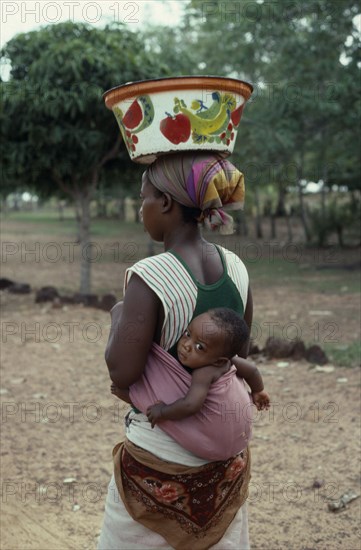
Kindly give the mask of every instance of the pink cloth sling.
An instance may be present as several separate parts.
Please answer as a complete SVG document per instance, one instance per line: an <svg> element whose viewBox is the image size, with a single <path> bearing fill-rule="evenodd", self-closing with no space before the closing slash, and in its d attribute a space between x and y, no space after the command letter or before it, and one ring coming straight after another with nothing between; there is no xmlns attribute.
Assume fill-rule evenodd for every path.
<svg viewBox="0 0 361 550"><path fill-rule="evenodd" d="M236 376L236 369L233 365L229 371L219 378L210 388L205 402L199 412L185 419L174 421L166 420L159 422L159 427L183 447L197 456L210 461L225 460L239 453L246 448L251 437L252 415L252 406L250 397L243 381ZM180 365L178 361L157 344L153 344L148 356L146 367L141 379L130 387L130 397L132 402L139 410L145 414L148 407L159 401L169 404L185 396L191 384L191 375Z"/></svg>

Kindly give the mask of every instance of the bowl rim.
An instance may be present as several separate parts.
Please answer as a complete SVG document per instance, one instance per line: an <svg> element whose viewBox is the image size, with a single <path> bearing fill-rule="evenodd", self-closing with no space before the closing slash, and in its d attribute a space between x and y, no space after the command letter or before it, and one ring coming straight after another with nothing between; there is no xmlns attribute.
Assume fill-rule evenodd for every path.
<svg viewBox="0 0 361 550"><path fill-rule="evenodd" d="M244 95L246 102L252 94L253 88L252 84L241 80L232 78L215 76L176 76L174 77L165 77L153 79L130 82L112 88L103 93L103 97L107 108L111 110L114 105L125 99L148 93L153 93L177 90L187 90L197 88L211 87L215 89L227 89L227 91Z"/></svg>

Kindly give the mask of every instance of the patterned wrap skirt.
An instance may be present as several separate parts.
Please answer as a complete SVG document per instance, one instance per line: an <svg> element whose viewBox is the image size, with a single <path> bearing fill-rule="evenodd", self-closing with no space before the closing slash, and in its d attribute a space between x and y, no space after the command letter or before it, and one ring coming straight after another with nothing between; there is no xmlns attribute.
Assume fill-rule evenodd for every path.
<svg viewBox="0 0 361 550"><path fill-rule="evenodd" d="M151 434L142 415L133 414L133 429L126 429L130 437L136 440L140 430L148 430L149 438L144 437L144 446L149 448L151 436L153 441L152 452L127 439L113 449L114 475L109 486L103 526L97 550L120 550L162 548L181 550L188 547L195 550L218 549L249 550L246 502L250 477L250 453L248 448L241 453L224 461L208 462L201 461L189 454L182 459L176 442L172 447L172 441L156 427ZM178 463L182 460L187 464Z"/></svg>

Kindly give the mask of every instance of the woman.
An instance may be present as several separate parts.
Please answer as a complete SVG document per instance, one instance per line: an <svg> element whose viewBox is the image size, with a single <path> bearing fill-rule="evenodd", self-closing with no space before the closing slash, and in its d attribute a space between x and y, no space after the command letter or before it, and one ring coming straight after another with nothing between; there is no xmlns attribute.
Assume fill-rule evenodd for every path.
<svg viewBox="0 0 361 550"><path fill-rule="evenodd" d="M106 353L106 360L113 383L127 395L128 389L143 377L153 341L175 356L176 343L192 318L212 307L230 307L242 315L251 328L253 308L246 269L237 255L203 240L198 223L206 218L212 227L228 227L231 219L221 207L242 208L244 196L243 175L230 163L214 154L186 153L161 157L150 166L143 176L141 192L141 213L144 225L153 240L164 243L164 253L138 262L126 272L123 310L116 306L112 311L112 328ZM204 550L210 548L249 548L246 505L250 463L248 450L224 461L208 462L196 456L177 443L157 426L152 430L147 417L133 410L127 416L126 442L114 449L115 477L110 483L102 532L99 541L99 550L165 548ZM239 356L247 357L248 341Z"/></svg>

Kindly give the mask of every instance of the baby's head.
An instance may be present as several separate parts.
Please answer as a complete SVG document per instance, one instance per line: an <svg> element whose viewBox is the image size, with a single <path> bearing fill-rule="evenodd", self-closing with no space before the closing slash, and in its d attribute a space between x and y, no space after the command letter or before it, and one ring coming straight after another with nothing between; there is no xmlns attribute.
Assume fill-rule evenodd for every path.
<svg viewBox="0 0 361 550"><path fill-rule="evenodd" d="M177 347L178 357L181 363L186 366L192 368L196 368L208 365L224 365L225 360L231 358L239 352L249 335L248 326L239 314L228 308L214 308L194 318L180 339Z"/></svg>

